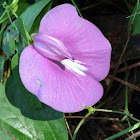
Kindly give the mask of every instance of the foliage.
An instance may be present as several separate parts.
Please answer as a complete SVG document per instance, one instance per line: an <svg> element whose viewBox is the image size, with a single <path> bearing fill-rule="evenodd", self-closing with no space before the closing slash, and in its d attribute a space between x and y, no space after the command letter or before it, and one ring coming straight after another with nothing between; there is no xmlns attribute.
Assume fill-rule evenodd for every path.
<svg viewBox="0 0 140 140"><path fill-rule="evenodd" d="M133 36L137 34L140 34L140 25L139 27L140 19L140 4L139 0L136 4L131 16L130 17L129 23L128 26L128 31L130 31L131 22L133 21L132 35L131 33L132 37Z"/></svg>

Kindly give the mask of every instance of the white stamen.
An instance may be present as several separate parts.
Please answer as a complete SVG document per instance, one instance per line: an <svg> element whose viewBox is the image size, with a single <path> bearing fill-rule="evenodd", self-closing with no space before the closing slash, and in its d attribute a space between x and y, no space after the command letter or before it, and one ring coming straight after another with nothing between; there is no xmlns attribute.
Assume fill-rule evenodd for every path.
<svg viewBox="0 0 140 140"><path fill-rule="evenodd" d="M84 66L75 62L73 62L73 65L77 68L83 71L87 71L87 68Z"/></svg>
<svg viewBox="0 0 140 140"><path fill-rule="evenodd" d="M78 60L73 60L74 62L80 64L85 64L80 61Z"/></svg>
<svg viewBox="0 0 140 140"><path fill-rule="evenodd" d="M84 66L77 63L76 62L75 60L74 62L69 59L65 59L61 61L61 65L62 64L67 68L75 72L80 75L84 76L86 74L82 71L87 71L87 68ZM76 60L79 62L81 61Z"/></svg>

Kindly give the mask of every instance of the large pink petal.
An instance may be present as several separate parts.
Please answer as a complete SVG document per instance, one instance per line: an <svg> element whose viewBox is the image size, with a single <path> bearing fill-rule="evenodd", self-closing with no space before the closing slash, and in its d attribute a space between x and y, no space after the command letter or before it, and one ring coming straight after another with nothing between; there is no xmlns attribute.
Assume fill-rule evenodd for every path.
<svg viewBox="0 0 140 140"><path fill-rule="evenodd" d="M108 41L101 32L95 25L88 21L80 17L79 16L77 12L75 7L69 4L64 4L54 8L45 15L41 22L39 32L42 34L48 35L53 37L59 40L64 43L70 53L74 57L78 60L79 58L87 67L88 65L88 73L94 77L95 77L95 79L99 81L104 79L108 73L110 65L111 47L110 43Z"/></svg>
<svg viewBox="0 0 140 140"><path fill-rule="evenodd" d="M100 83L95 80L94 79L94 78L89 75L82 76L75 73L73 73L67 69L64 68L60 63L56 62L54 62L46 58L41 55L35 50L33 46L27 46L23 51L20 57L20 61L19 70L22 82L27 89L34 94L44 103L50 106L59 111L64 112L77 112L83 110L85 106L91 106L98 102L102 96L103 92L103 89Z"/></svg>

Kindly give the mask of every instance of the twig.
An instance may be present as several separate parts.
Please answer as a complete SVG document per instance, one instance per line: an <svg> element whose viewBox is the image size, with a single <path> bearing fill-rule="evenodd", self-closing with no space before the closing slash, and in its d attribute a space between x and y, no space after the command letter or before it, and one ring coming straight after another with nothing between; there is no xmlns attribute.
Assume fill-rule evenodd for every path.
<svg viewBox="0 0 140 140"><path fill-rule="evenodd" d="M115 121L120 121L119 118L114 118L100 117L92 117L78 116L65 116L65 118L69 119L67 118L73 119L78 118L79 119L83 118L88 119L100 120L104 120Z"/></svg>
<svg viewBox="0 0 140 140"><path fill-rule="evenodd" d="M140 131L137 132L129 137L124 140L133 140L135 138L140 136Z"/></svg>
<svg viewBox="0 0 140 140"><path fill-rule="evenodd" d="M129 34L128 35L127 42L126 40L125 46L120 56L116 66L113 72L114 77L117 73L117 71L122 60L124 54L128 45L128 43L130 39L133 25L133 21L131 21L131 25ZM106 96L112 86L114 80L113 78L110 82L109 86L108 86L106 91L105 94Z"/></svg>
<svg viewBox="0 0 140 140"><path fill-rule="evenodd" d="M117 73L125 72L126 70L130 70L138 66L140 66L140 62L137 62L137 63L127 66L118 70Z"/></svg>
<svg viewBox="0 0 140 140"><path fill-rule="evenodd" d="M140 127L140 123L138 123L134 125L124 130L123 130L120 132L116 134L105 139L103 140L114 140L114 139L119 137L127 133Z"/></svg>
<svg viewBox="0 0 140 140"><path fill-rule="evenodd" d="M71 133L69 125L66 118L65 114L63 115L64 117L64 119L69 133L72 140L72 133Z"/></svg>
<svg viewBox="0 0 140 140"><path fill-rule="evenodd" d="M124 98L125 94L120 95L122 96L118 96L118 98L111 102L110 105L111 105L121 99ZM128 94L131 94L134 90L132 87L130 90L129 88ZM140 86L140 84L136 85L139 86Z"/></svg>
<svg viewBox="0 0 140 140"><path fill-rule="evenodd" d="M133 25L133 21L131 21L131 25L129 35L128 33L128 37L123 50L118 61L116 66L113 72L113 73L115 76L118 69L120 64L121 64L122 58L125 52L128 45L128 43L130 39Z"/></svg>
<svg viewBox="0 0 140 140"><path fill-rule="evenodd" d="M140 88L139 87L127 82L123 80L113 76L109 74L108 77L109 77L125 85L126 85L131 88L136 89L134 90L140 91Z"/></svg>

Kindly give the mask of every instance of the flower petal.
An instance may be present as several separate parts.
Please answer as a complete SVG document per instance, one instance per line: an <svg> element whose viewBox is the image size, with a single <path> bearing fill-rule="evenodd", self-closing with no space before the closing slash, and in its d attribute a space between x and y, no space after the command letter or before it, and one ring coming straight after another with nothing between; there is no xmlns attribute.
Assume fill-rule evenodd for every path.
<svg viewBox="0 0 140 140"><path fill-rule="evenodd" d="M69 4L64 4L54 8L45 15L42 20L40 26L40 30L38 31L42 34L51 36L61 41L67 48L70 54L77 60L79 60L83 62L88 68L88 73L93 76L96 80L100 81L104 79L107 75L110 67L111 47L110 43L108 41L101 32L95 25L88 21L78 16L78 14L75 7Z"/></svg>
<svg viewBox="0 0 140 140"><path fill-rule="evenodd" d="M76 54L75 57L78 60L82 62L84 66L88 69L86 72L88 74L93 76L97 81L101 81L102 80L106 77L109 72L110 66L111 50L106 50L102 51L96 51L93 53L82 53L81 51L80 55Z"/></svg>
<svg viewBox="0 0 140 140"><path fill-rule="evenodd" d="M36 50L44 56L48 58L56 61L60 61L66 58L68 58L72 59L71 56L67 50L67 49L62 42L59 41L51 37L40 34L37 34L33 36L34 42L34 46Z"/></svg>
<svg viewBox="0 0 140 140"><path fill-rule="evenodd" d="M19 70L22 82L27 89L34 94L44 103L59 111L64 112L77 112L83 110L85 106L91 106L98 102L102 96L103 92L103 89L100 83L95 80L90 75L80 76L73 73L67 69L65 69L61 63L51 61L38 53L33 46L27 46L23 51L20 57L20 61Z"/></svg>

